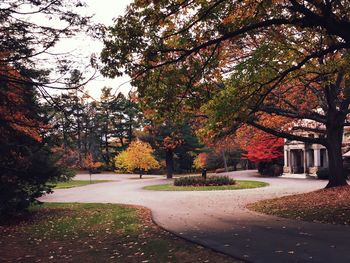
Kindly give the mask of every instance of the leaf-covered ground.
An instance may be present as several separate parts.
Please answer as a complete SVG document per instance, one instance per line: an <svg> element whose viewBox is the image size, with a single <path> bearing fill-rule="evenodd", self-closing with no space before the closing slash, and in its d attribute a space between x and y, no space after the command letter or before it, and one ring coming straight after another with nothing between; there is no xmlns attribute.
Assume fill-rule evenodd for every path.
<svg viewBox="0 0 350 263"><path fill-rule="evenodd" d="M149 210L135 207L107 204L57 204L51 203L38 207L34 207L28 215L5 222L0 223L0 262L82 262L86 263L93 262L188 262L239 262L237 260L183 240L159 228L152 222Z"/></svg>
<svg viewBox="0 0 350 263"><path fill-rule="evenodd" d="M345 187L340 187L328 189L324 189L308 193L283 197L279 198L260 201L256 203L248 205L249 208L258 212L289 218L308 221L335 224L350 225L350 186L343 186Z"/></svg>
<svg viewBox="0 0 350 263"><path fill-rule="evenodd" d="M147 190L166 191L202 191L223 190L233 190L248 189L262 187L269 185L268 183L256 181L240 180L236 180L236 184L232 185L212 186L175 186L172 184L166 184L154 185L146 186L143 188Z"/></svg>

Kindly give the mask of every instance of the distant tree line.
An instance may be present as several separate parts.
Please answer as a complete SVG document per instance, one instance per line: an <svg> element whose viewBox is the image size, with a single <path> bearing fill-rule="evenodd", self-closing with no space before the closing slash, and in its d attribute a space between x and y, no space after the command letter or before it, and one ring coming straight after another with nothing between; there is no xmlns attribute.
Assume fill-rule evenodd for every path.
<svg viewBox="0 0 350 263"><path fill-rule="evenodd" d="M69 164L73 168L84 168L84 161L88 154L92 154L93 158L104 163L104 169L112 169L113 158L117 152L126 149L129 144L135 137L135 131L141 128L144 122L144 118L139 106L128 97L121 93L113 94L111 88L103 88L100 99L97 101L93 99L86 93L81 93L76 90L67 92L54 97L55 104L51 105L47 105L48 109L52 116L50 121L53 128L52 135L56 137L57 146L63 150L63 154L75 155L75 162Z"/></svg>

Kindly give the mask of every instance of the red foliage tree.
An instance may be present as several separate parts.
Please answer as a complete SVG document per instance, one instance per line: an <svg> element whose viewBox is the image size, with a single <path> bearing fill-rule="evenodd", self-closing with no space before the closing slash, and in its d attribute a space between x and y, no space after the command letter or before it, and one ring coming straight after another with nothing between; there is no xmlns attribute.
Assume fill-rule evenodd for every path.
<svg viewBox="0 0 350 263"><path fill-rule="evenodd" d="M252 141L251 144L244 149L247 153L242 156L251 161L256 163L263 162L271 162L282 157L283 157L283 150L284 138L278 138L269 134L264 134L260 135L262 136L257 140Z"/></svg>

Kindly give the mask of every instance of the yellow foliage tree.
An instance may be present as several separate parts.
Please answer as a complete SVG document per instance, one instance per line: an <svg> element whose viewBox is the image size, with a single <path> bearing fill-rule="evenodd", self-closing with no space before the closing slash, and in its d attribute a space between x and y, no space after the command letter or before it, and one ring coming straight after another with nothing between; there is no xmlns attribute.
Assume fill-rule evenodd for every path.
<svg viewBox="0 0 350 263"><path fill-rule="evenodd" d="M122 171L129 172L127 157L127 150L124 150L117 155L114 160L115 162L115 166L117 169L117 171L115 172Z"/></svg>
<svg viewBox="0 0 350 263"><path fill-rule="evenodd" d="M142 178L143 172L147 172L151 169L155 169L160 167L159 163L153 155L154 151L151 146L147 143L139 141L133 141L126 150L121 152L120 154L115 157L115 166L119 169L124 170L128 172L132 172L137 171L140 173L140 178Z"/></svg>

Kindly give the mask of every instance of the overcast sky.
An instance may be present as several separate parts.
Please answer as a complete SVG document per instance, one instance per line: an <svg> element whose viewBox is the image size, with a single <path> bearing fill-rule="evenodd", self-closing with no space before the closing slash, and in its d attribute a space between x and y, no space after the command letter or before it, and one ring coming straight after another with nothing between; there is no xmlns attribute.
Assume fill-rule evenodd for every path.
<svg viewBox="0 0 350 263"><path fill-rule="evenodd" d="M134 0L85 0L88 6L86 11L89 15L94 14L93 21L98 23L102 23L106 25L112 25L114 18L124 14L126 7ZM103 47L102 41L93 40L83 35L73 40L62 40L56 47L59 52L70 52L80 57L85 57L85 63L88 63L88 59L93 52L99 55ZM97 99L99 98L101 89L105 86L111 87L115 90L117 90L127 94L131 87L129 83L123 84L129 80L128 76L119 77L114 79L108 79L101 76L87 84L87 89L89 93L93 98Z"/></svg>

